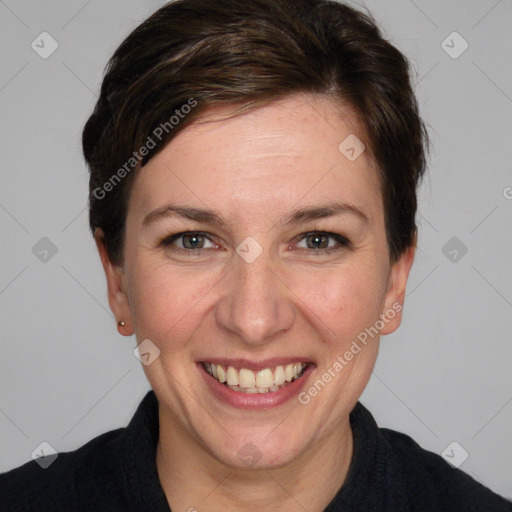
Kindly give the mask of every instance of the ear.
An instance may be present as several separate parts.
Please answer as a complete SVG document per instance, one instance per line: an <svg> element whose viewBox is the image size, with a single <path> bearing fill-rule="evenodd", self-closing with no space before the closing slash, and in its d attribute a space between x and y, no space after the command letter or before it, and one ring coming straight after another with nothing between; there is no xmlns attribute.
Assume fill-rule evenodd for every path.
<svg viewBox="0 0 512 512"><path fill-rule="evenodd" d="M384 326L380 333L384 335L394 332L400 326L402 318L402 313L405 296L406 286L408 278L414 259L416 244L416 235L414 238L413 245L406 249L392 266L390 272L384 305L384 309L381 316L384 322Z"/></svg>
<svg viewBox="0 0 512 512"><path fill-rule="evenodd" d="M125 289L124 281L123 277L124 273L123 268L112 263L108 255L104 239L104 232L99 228L95 228L94 237L98 250L105 273L107 281L108 297L110 307L115 316L118 332L125 336L129 336L133 334L133 329L131 315L131 311ZM124 321L125 325L120 327L117 322Z"/></svg>

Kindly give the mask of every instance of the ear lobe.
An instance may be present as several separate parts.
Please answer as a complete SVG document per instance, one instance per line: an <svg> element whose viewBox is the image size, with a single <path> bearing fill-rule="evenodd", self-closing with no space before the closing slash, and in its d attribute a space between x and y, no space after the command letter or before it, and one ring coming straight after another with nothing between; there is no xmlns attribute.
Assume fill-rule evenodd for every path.
<svg viewBox="0 0 512 512"><path fill-rule="evenodd" d="M416 236L413 245L405 250L397 261L392 265L389 278L389 283L385 298L384 309L382 316L384 320L384 326L380 333L384 335L394 332L400 325L402 318L402 312L405 296L406 286L409 274L414 260L416 241Z"/></svg>
<svg viewBox="0 0 512 512"><path fill-rule="evenodd" d="M110 307L114 315L119 333L126 336L132 335L133 331L131 317L131 311L126 293L124 289L122 277L124 273L122 267L116 265L112 263L108 255L104 239L104 231L100 228L95 228L94 237L100 257L107 281L108 297ZM122 320L125 326L121 326L117 323Z"/></svg>

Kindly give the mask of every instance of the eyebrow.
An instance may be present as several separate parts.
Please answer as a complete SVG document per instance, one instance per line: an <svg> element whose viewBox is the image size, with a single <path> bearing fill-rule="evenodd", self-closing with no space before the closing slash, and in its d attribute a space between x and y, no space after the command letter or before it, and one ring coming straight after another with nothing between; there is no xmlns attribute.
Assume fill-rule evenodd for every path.
<svg viewBox="0 0 512 512"><path fill-rule="evenodd" d="M332 202L322 205L310 206L297 209L286 215L283 221L284 225L291 225L303 222L325 218L345 214L351 214L356 216L365 223L369 223L369 218L364 212L353 204L347 203ZM201 223L226 227L228 224L219 213L214 211L198 208L179 206L168 204L154 210L145 216L142 223L143 228L147 227L151 224L163 218L181 217Z"/></svg>

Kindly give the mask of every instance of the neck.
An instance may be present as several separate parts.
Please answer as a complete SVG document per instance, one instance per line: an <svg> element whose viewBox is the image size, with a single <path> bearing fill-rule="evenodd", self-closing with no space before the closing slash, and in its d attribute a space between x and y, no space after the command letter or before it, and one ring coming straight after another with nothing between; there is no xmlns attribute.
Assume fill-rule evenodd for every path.
<svg viewBox="0 0 512 512"><path fill-rule="evenodd" d="M349 468L353 450L353 439L348 416L326 435L313 443L290 464L272 469L240 469L225 465L217 459L164 411L160 405L159 417L160 433L156 455L157 470L162 487L172 510L207 510L211 512L230 510L258 511L265 510L293 512L305 511L322 512L344 483Z"/></svg>

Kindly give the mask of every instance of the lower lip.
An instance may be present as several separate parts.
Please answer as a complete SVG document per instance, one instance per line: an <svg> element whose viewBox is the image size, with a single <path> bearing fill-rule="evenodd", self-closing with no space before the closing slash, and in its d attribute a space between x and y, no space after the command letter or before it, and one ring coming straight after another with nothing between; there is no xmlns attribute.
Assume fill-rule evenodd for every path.
<svg viewBox="0 0 512 512"><path fill-rule="evenodd" d="M217 380L207 373L202 363L197 363L198 368L210 390L217 399L235 408L252 410L267 409L279 406L297 396L301 390L305 385L306 381L315 368L314 364L309 364L301 377L284 387L274 392L251 394L232 390Z"/></svg>

